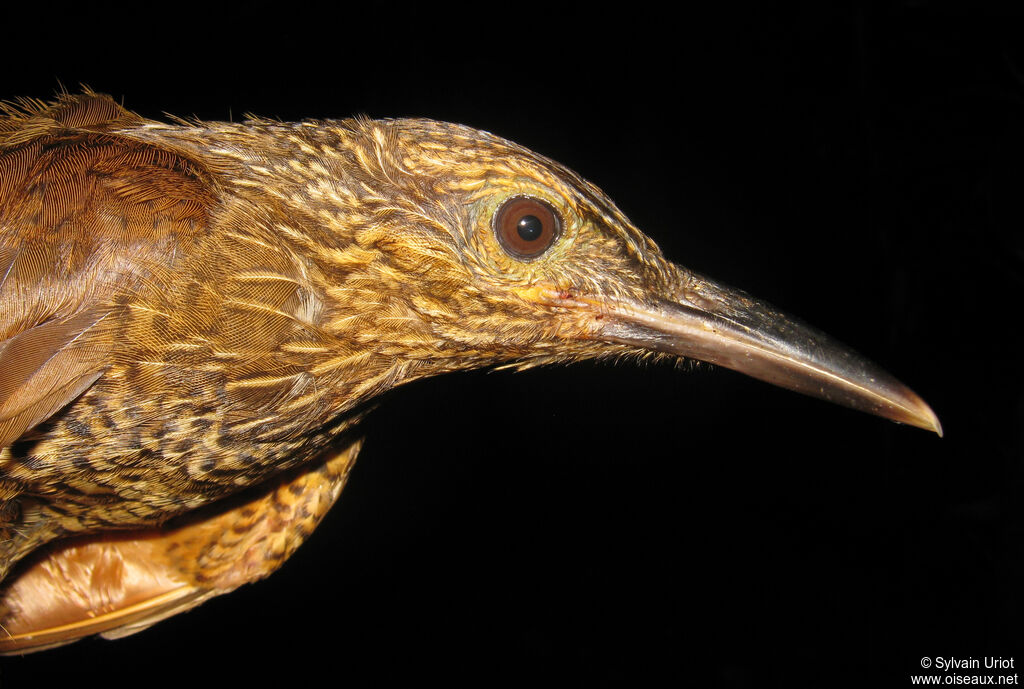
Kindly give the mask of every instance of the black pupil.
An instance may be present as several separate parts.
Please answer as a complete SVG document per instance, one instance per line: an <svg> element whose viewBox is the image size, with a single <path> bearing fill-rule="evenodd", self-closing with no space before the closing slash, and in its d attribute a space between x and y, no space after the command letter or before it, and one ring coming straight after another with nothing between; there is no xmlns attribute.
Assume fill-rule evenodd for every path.
<svg viewBox="0 0 1024 689"><path fill-rule="evenodd" d="M517 232L520 238L528 242L536 241L541 235L543 230L543 225L540 219L533 215L525 215L517 222Z"/></svg>

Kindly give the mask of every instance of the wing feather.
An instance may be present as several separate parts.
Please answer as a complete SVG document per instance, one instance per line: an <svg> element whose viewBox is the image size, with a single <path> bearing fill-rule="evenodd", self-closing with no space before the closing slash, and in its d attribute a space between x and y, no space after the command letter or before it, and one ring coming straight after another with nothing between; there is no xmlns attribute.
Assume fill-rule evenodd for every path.
<svg viewBox="0 0 1024 689"><path fill-rule="evenodd" d="M83 540L53 544L26 563L0 591L0 655L28 653L65 644L94 633L111 639L129 635L246 583L257 581L275 571L315 529L339 496L362 445L360 438L330 451L311 466L303 466L234 499L188 515L159 529L113 534L99 534Z"/></svg>
<svg viewBox="0 0 1024 689"><path fill-rule="evenodd" d="M214 197L208 173L196 162L153 143L140 142L117 134L118 128L144 122L107 97L90 93L62 97L53 104L25 101L0 107L0 449L75 399L103 375L115 346L117 331L110 316L124 308L125 297L145 285L152 289L186 252L194 239L206 229Z"/></svg>

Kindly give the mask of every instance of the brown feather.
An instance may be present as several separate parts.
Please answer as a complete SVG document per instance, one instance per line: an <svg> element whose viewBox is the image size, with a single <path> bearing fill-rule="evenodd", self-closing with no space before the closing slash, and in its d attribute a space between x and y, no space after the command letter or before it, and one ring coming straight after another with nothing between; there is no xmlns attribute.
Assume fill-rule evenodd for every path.
<svg viewBox="0 0 1024 689"><path fill-rule="evenodd" d="M201 510L160 529L89 537L49 546L25 563L0 593L0 654L19 654L52 648L96 633L112 639L137 632L159 621L271 574L308 538L338 497L362 445L358 439L309 467L287 473L257 490L207 510Z"/></svg>
<svg viewBox="0 0 1024 689"><path fill-rule="evenodd" d="M0 343L0 447L6 446L81 394L101 376L109 355L104 343L89 335L106 314L83 312L65 321L50 321L25 331Z"/></svg>
<svg viewBox="0 0 1024 689"><path fill-rule="evenodd" d="M284 560L335 497L344 477L318 477L315 462L339 442L352 459L351 433L379 394L415 379L457 370L506 365L519 367L600 357L649 356L651 347L605 327L611 305L622 315L673 300L703 280L674 265L598 189L561 165L484 131L423 119L158 123L134 115L104 96L88 93L47 103L25 101L0 107L0 579L32 550L57 542L6 584L11 650L64 642L85 634L135 628L264 574ZM505 246L495 227L502 208L523 195L550 211L549 245L528 260ZM228 502L249 489L271 502L250 509ZM65 540L89 534L96 540L67 546Z"/></svg>

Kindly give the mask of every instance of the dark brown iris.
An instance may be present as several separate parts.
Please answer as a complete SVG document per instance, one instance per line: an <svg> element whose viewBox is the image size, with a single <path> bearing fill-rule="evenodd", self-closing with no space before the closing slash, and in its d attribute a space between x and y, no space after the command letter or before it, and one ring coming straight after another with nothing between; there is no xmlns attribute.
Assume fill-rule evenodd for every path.
<svg viewBox="0 0 1024 689"><path fill-rule="evenodd" d="M535 198L523 196L509 198L499 209L494 216L494 230L501 245L508 254L517 259L527 261L537 258L550 248L561 231L561 223L554 209L545 202Z"/></svg>

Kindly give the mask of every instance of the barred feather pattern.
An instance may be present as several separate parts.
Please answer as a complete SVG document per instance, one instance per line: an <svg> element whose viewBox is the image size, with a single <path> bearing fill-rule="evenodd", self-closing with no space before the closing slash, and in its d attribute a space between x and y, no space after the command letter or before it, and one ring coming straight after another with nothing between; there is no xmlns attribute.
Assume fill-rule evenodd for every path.
<svg viewBox="0 0 1024 689"><path fill-rule="evenodd" d="M280 475L272 481L174 520L158 529L88 536L44 547L23 562L10 584L0 594L0 654L33 652L61 645L94 633L115 639L135 632L272 573L306 540L338 498L360 448L362 440L355 440L327 454L322 461Z"/></svg>
<svg viewBox="0 0 1024 689"><path fill-rule="evenodd" d="M675 270L598 190L562 166L490 134L429 120L366 120L165 124L141 119L104 96L88 93L46 104L30 101L6 106L0 127L0 375L0 575L26 553L53 538L85 532L155 525L317 458L377 395L403 382L448 371L516 362L518 366L635 353L630 347L588 341L594 318L526 298L540 281L571 293L625 293L642 300L650 285L678 282ZM514 193L547 197L565 217L564 237L543 261L516 262L499 248L488 224L498 203Z"/></svg>
<svg viewBox="0 0 1024 689"><path fill-rule="evenodd" d="M88 92L47 103L27 100L0 106L0 653L32 651L94 633L127 634L272 571L303 541L336 498L360 445L359 422L385 391L417 378L479 367L520 368L591 358L636 359L695 356L789 388L942 434L939 420L912 390L835 341L749 296L674 265L595 187L561 165L483 131L422 119L162 123L140 118L104 96Z"/></svg>

